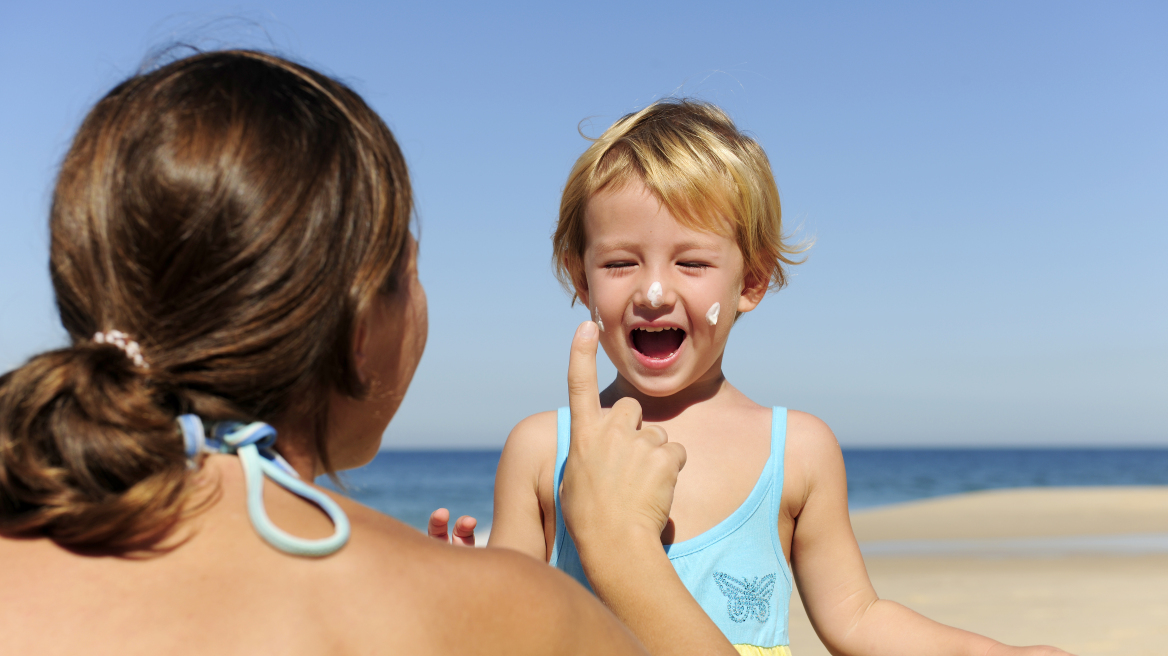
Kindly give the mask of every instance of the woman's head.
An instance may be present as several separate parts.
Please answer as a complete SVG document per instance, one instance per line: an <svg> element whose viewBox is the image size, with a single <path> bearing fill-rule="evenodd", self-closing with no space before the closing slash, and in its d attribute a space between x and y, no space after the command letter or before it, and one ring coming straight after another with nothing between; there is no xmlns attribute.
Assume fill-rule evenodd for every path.
<svg viewBox="0 0 1168 656"><path fill-rule="evenodd" d="M553 258L558 278L572 294L585 282L581 263L587 240L585 215L589 200L602 191L613 192L642 183L685 228L731 235L744 255L744 278L776 290L787 284L785 266L796 263L790 257L800 251L783 236L779 195L767 156L756 141L739 131L727 115L717 107L698 101L669 99L619 119L582 154L571 171L562 198L559 220L553 239Z"/></svg>
<svg viewBox="0 0 1168 656"><path fill-rule="evenodd" d="M361 398L367 390L354 357L361 322L411 275L409 224L412 202L406 165L389 129L352 90L314 71L262 52L230 51L196 55L129 79L110 92L86 117L62 166L52 204L50 268L62 320L74 346L38 357L0 380L0 529L42 531L68 544L134 548L155 543L162 533L150 529L176 520L186 470L173 416L190 411L211 419L243 419L311 425L311 449L327 469L331 453L325 442L331 397ZM91 341L95 332L121 330L138 342L150 369L137 367L116 348ZM94 526L78 533L77 527L105 512L121 517L120 534ZM150 523L116 510L135 499L158 507Z"/></svg>

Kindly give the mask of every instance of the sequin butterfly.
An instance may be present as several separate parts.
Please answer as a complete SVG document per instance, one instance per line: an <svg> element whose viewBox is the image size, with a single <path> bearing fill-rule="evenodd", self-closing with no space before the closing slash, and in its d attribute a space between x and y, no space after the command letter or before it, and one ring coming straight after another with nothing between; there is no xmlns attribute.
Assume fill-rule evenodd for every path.
<svg viewBox="0 0 1168 656"><path fill-rule="evenodd" d="M737 623L742 623L752 617L760 622L766 622L770 613L770 600L774 592L776 577L774 573L759 577L738 579L721 572L715 572L713 576L720 590L728 598L728 611L730 619Z"/></svg>

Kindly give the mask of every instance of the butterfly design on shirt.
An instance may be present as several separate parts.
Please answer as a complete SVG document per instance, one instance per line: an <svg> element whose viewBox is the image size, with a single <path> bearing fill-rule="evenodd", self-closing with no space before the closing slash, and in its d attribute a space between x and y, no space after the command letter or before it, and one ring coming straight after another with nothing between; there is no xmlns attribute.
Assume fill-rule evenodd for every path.
<svg viewBox="0 0 1168 656"><path fill-rule="evenodd" d="M776 573L760 577L738 579L721 572L715 572L713 576L720 590L728 598L728 615L733 622L742 623L752 618L760 622L766 622L770 614L770 601L775 589Z"/></svg>

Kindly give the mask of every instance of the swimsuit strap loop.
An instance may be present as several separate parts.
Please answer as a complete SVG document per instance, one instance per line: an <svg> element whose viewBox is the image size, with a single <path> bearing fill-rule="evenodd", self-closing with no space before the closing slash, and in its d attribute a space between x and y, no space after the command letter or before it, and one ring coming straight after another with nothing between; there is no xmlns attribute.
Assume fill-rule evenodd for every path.
<svg viewBox="0 0 1168 656"><path fill-rule="evenodd" d="M207 448L206 439L203 423L197 415L185 414L177 418L183 436L185 453L190 465L193 464L194 459Z"/></svg>
<svg viewBox="0 0 1168 656"><path fill-rule="evenodd" d="M249 517L253 525L262 538L275 548L290 554L302 556L324 556L336 552L347 542L350 532L349 521L343 510L331 498L289 474L275 462L261 456L253 443L238 448L237 452L244 469ZM265 475L289 491L318 505L328 516L334 525L334 533L331 537L315 540L310 540L290 535L271 522L264 507L262 486Z"/></svg>
<svg viewBox="0 0 1168 656"><path fill-rule="evenodd" d="M216 423L213 432L215 439L237 449L243 446L255 444L259 449L271 448L274 444L276 439L276 430L271 426L263 422L255 422L247 424L229 421Z"/></svg>
<svg viewBox="0 0 1168 656"><path fill-rule="evenodd" d="M216 422L208 439L201 419L197 415L187 414L178 418L189 462L201 452L237 454L244 471L248 511L253 526L262 538L275 548L290 554L302 556L324 556L335 552L345 545L351 532L349 520L338 504L325 494L301 480L296 472L274 449L277 433L273 427L263 422L243 423L230 421ZM319 506L334 524L334 534L326 539L310 540L293 536L278 528L268 517L263 501L263 481L264 475L289 491Z"/></svg>

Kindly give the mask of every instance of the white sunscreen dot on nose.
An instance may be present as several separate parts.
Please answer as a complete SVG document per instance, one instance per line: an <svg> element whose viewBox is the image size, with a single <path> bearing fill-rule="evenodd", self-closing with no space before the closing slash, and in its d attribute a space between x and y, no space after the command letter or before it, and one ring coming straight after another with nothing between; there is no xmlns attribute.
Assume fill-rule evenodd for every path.
<svg viewBox="0 0 1168 656"><path fill-rule="evenodd" d="M708 310L705 316L708 323L712 326L716 326L719 317L720 307L720 302L715 302Z"/></svg>
<svg viewBox="0 0 1168 656"><path fill-rule="evenodd" d="M598 326L601 332L604 332L605 328L601 317L600 318L598 307L593 308L593 320Z"/></svg>
<svg viewBox="0 0 1168 656"><path fill-rule="evenodd" d="M660 282L653 282L650 286L647 292L647 297L652 307L656 308L662 305L662 300L663 291Z"/></svg>

